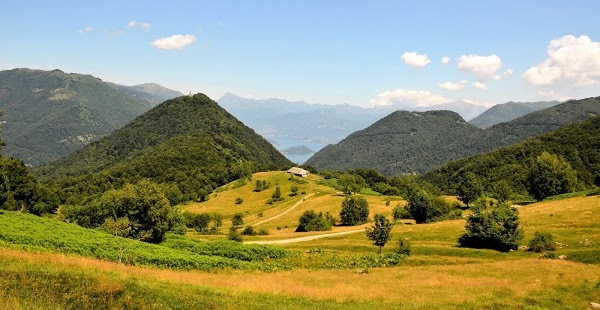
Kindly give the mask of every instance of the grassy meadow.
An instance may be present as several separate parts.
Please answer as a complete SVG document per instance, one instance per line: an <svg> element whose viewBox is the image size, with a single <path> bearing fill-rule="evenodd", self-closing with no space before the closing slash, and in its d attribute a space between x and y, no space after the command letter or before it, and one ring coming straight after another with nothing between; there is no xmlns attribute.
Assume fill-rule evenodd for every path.
<svg viewBox="0 0 600 310"><path fill-rule="evenodd" d="M3 211L0 216L0 304L9 309L311 309L587 309L590 302L600 302L600 195L546 201L519 207L520 219L525 235L525 245L537 230L551 232L557 244L556 256L565 255L566 259L544 259L542 254L519 250L506 253L457 247L457 239L464 231L465 220L460 219L417 225L407 219L394 224L392 240L384 248L384 254L393 252L398 238L410 238L413 254L395 264L364 262L378 257L376 249L362 231L368 224L357 227L335 227L329 232L294 233L298 218L307 209L338 215L343 197L330 187L319 184L317 175L297 183L282 172L256 173L252 181L232 183L212 194L208 201L182 206L188 212L219 212L227 218L238 212L246 213L245 224L251 224L274 218L255 227L269 229L270 235L245 237L245 241L275 240L360 229L357 233L275 246L243 245L222 241L229 223L225 221L222 235L202 235L189 231L186 237L171 235L162 244L152 245L118 238L98 230L90 230L51 219L13 212ZM369 202L371 213L383 213L389 216L397 203L405 203L398 197L363 195ZM278 184L286 200L270 205L266 203ZM117 263L118 240L127 244L127 261ZM253 192L255 179L266 179L272 186L261 192ZM280 217L276 217L309 194L314 194ZM299 186L298 196L288 196L292 184ZM234 203L237 197L244 198L241 204Z"/></svg>

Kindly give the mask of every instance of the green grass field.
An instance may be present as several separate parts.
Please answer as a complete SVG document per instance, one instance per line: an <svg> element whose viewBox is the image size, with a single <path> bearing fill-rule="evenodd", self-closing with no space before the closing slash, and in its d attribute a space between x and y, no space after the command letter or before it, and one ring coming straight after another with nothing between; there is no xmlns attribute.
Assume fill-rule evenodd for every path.
<svg viewBox="0 0 600 310"><path fill-rule="evenodd" d="M274 246L241 245L220 241L225 235L205 236L190 232L187 238L171 235L159 246L129 240L127 264L118 264L115 237L96 230L88 230L52 219L4 211L0 217L0 304L9 309L131 309L374 309L587 309L590 302L600 302L600 206L600 195L546 201L519 208L521 223L525 233L525 245L537 230L551 232L558 246L556 255L566 255L565 260L541 258L542 254L519 250L506 253L457 247L457 239L463 233L465 221L461 219L420 225L404 220L393 227L393 241L384 247L384 253L393 252L394 242L400 238L410 238L413 254L392 267L363 262L377 256L377 250L362 232L340 236ZM293 233L299 215L307 209L338 214L342 198L330 187L317 184L317 177L313 176L306 183L298 185L305 193L271 205L265 204L274 189L274 183L265 192L253 193L254 183L231 185L212 195L206 203L184 206L190 212L246 213L246 223L251 224L279 214L306 195L316 193L287 213L255 228L269 228L271 235L245 238L250 241L286 239L352 229L357 227L335 227L331 232ZM366 196L371 207L371 216L376 212L389 214L400 197ZM292 183L283 172L256 174L254 180L262 178L278 183L286 196ZM235 204L235 197L243 197L243 204Z"/></svg>

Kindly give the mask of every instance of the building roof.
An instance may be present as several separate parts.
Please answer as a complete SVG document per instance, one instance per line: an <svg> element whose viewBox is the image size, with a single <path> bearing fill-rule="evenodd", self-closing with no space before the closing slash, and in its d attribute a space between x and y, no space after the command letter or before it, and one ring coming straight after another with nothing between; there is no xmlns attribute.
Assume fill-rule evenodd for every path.
<svg viewBox="0 0 600 310"><path fill-rule="evenodd" d="M310 173L306 170L302 169L298 167L292 167L286 172L299 175L307 175Z"/></svg>

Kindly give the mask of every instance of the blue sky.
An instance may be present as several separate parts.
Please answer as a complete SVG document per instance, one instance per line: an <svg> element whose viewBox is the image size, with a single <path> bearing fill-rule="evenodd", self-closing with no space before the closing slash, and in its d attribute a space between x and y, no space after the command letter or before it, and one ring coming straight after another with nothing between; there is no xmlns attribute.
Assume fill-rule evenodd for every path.
<svg viewBox="0 0 600 310"><path fill-rule="evenodd" d="M456 100L467 100L479 104L600 96L600 28L597 15L600 10L600 1L240 1L49 1L5 0L0 3L0 69L24 67L91 74L104 80L127 85L154 82L184 92L204 92L216 100L226 92L257 98L275 97L314 103L336 104L347 103L364 106L389 104L398 101L412 102L416 105L428 105ZM442 57L449 57L446 64L441 63Z"/></svg>

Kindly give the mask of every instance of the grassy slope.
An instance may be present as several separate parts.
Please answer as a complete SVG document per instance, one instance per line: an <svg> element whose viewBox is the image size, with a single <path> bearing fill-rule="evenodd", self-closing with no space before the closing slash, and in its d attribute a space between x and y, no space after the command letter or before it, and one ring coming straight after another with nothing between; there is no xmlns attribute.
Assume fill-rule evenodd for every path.
<svg viewBox="0 0 600 310"><path fill-rule="evenodd" d="M550 231L563 246L556 251L558 255L567 255L567 260L540 259L539 254L520 251L505 253L486 250L456 248L456 241L464 229L464 220L417 225L398 224L393 229L394 239L407 236L412 241L413 255L394 268L371 268L368 274L357 274L351 269L337 269L333 270L296 268L289 271L266 273L254 271L221 271L213 272L164 270L122 265L94 259L46 253L34 253L11 249L0 249L0 303L10 308L78 308L103 304L113 308L250 308L333 308L373 309L392 308L421 309L515 308L548 309L584 308L591 302L600 302L600 226L595 222L600 216L600 195L537 203L519 209L527 242L537 230ZM298 254L292 258L307 261L329 256L372 253L376 250L362 233L283 246ZM246 207L250 218L258 219L254 214L263 203L263 197L253 204L253 198L244 196L243 205L234 205L234 198L247 188L241 187L219 193L208 201L214 204L190 205L190 210L203 211ZM331 202L333 191L323 187L329 193L307 199L298 209L339 210L339 203ZM275 238L306 234L293 233L291 228L272 231L272 235L258 238ZM267 223L272 226L295 222L298 217L290 212L276 223ZM380 198L381 206L371 208L391 209L394 203L386 208L383 197L368 197L375 204ZM269 178L281 177L281 173L268 173L261 176ZM265 195L265 201L275 188L271 187L264 193L251 193ZM312 183L305 185L311 189L319 187ZM280 180L280 185L284 190L286 180ZM383 251L391 251L393 246L389 244Z"/></svg>

